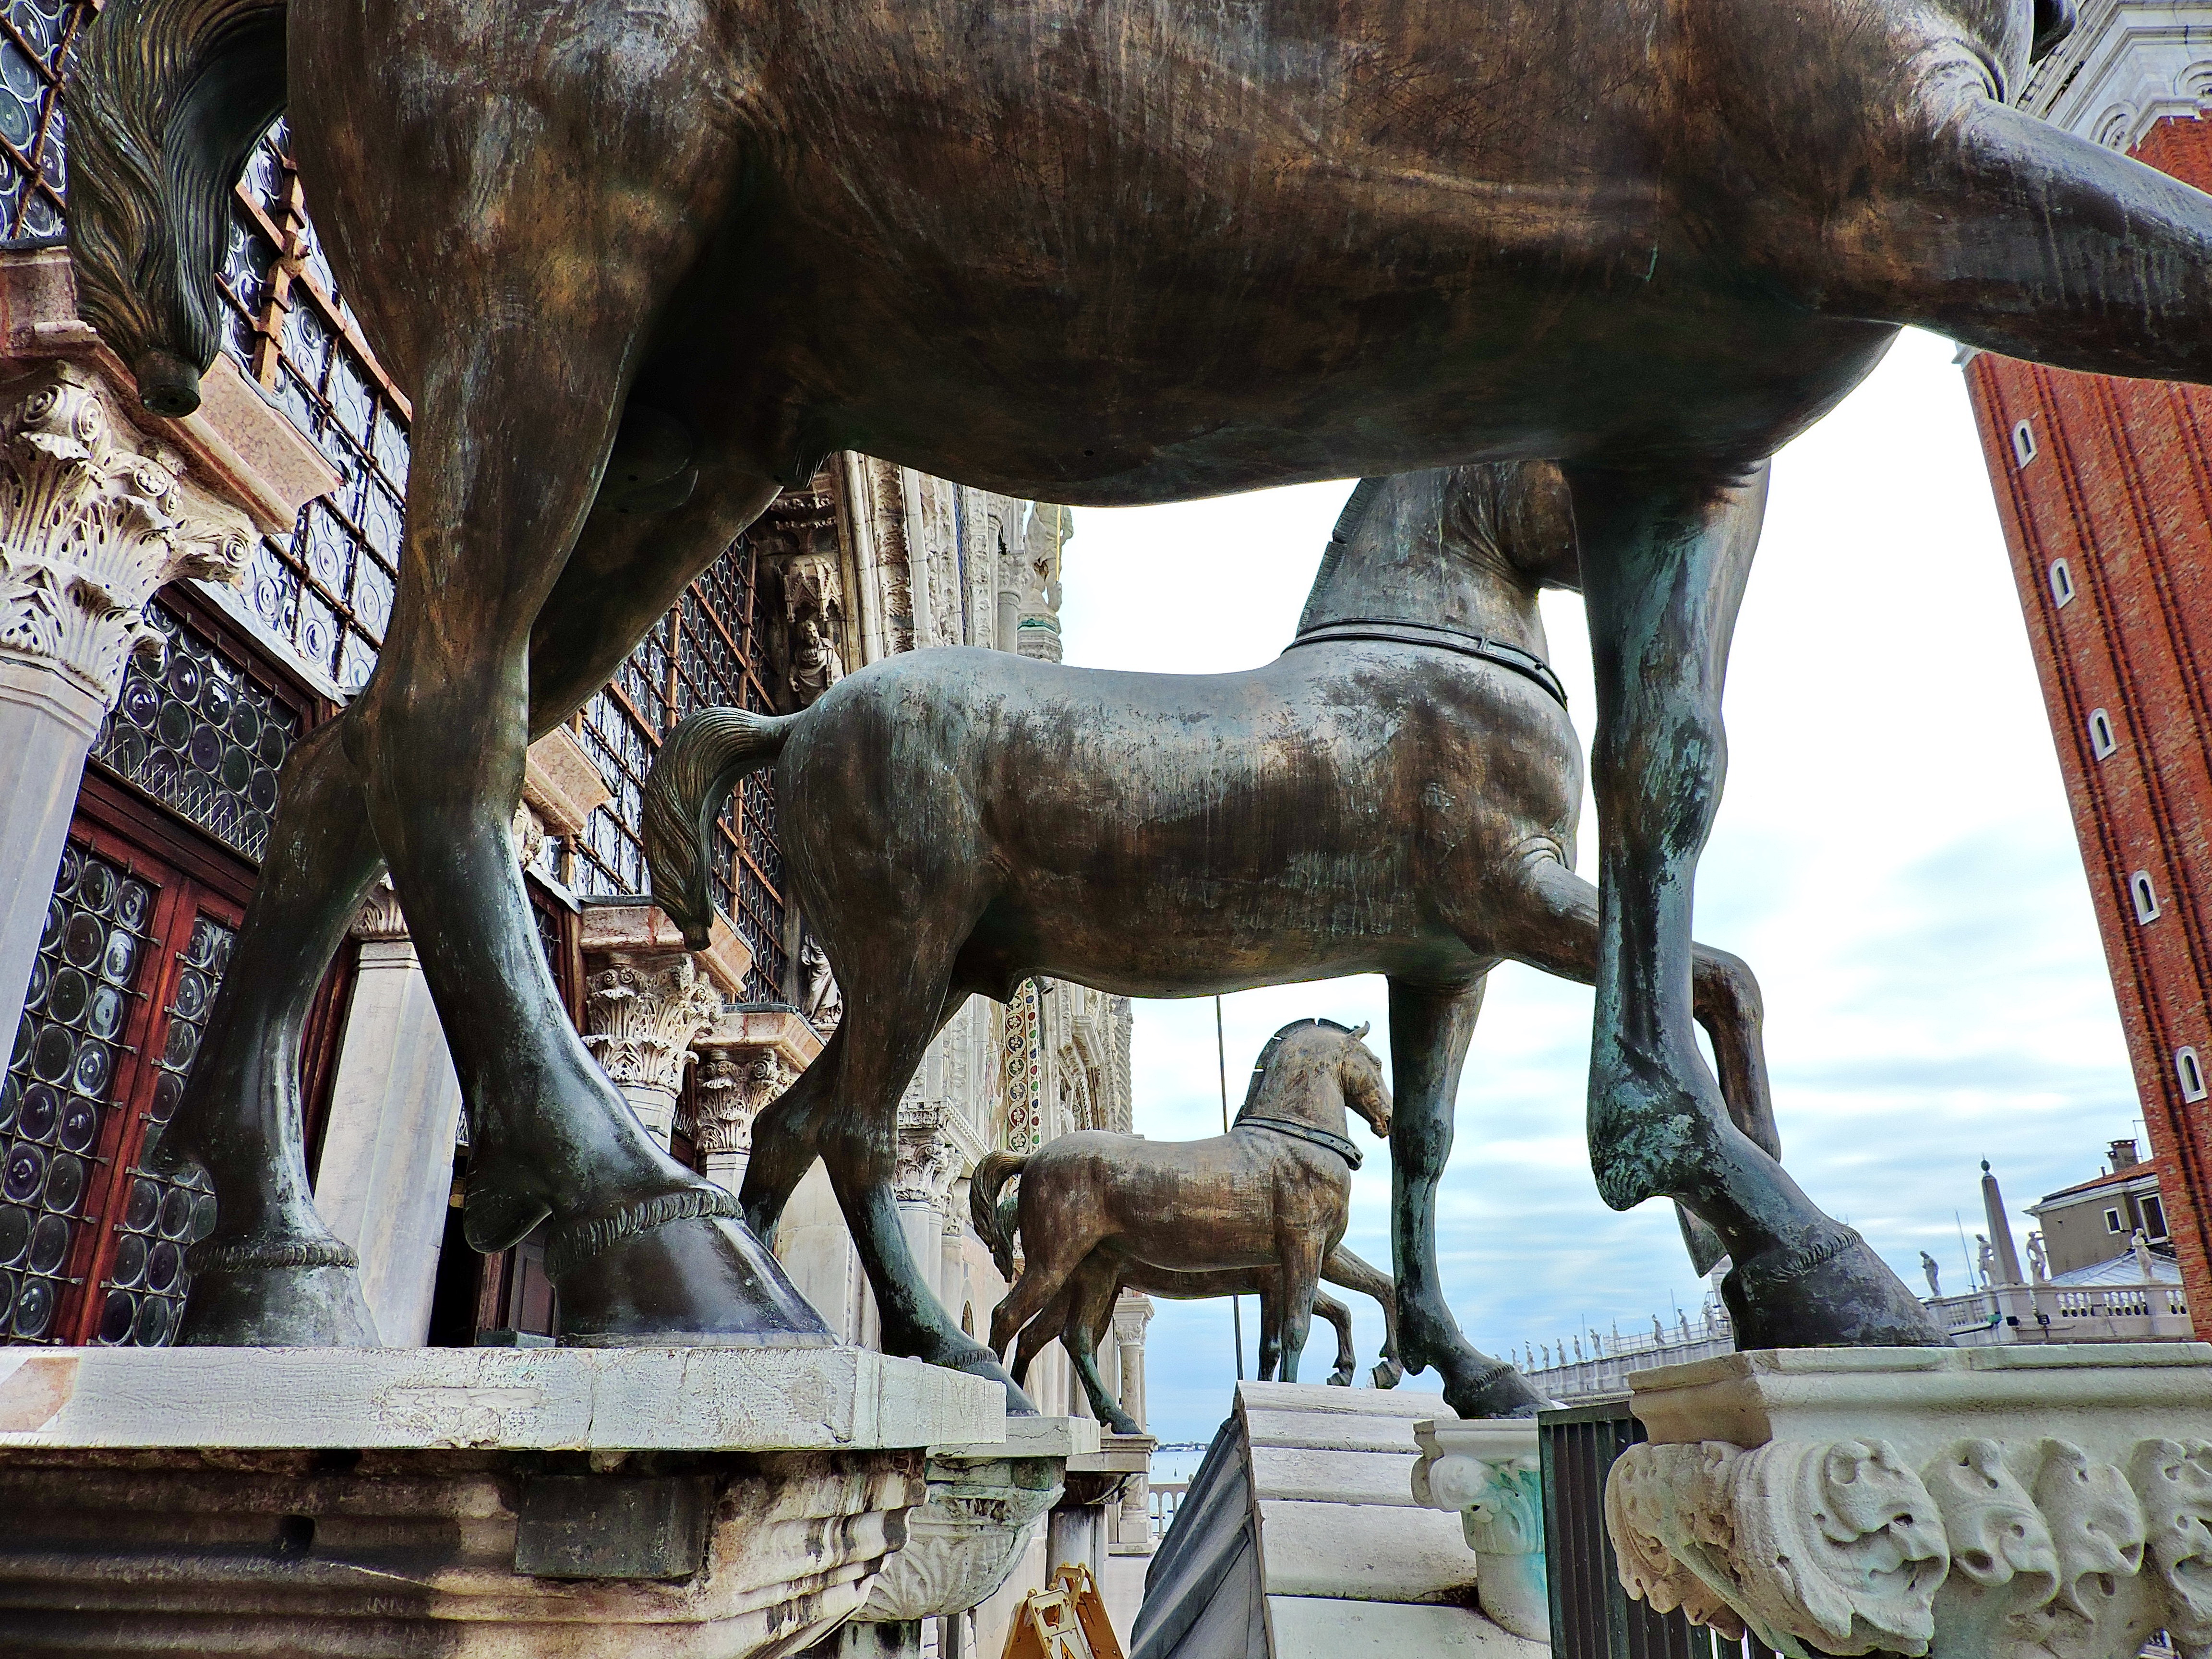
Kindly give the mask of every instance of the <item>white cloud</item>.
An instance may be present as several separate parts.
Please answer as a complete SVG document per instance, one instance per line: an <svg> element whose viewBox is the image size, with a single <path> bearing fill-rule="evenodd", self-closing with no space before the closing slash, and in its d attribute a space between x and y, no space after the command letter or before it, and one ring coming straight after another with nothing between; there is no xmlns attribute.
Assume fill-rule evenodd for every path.
<svg viewBox="0 0 2212 1659"><path fill-rule="evenodd" d="M1962 382L1945 341L1910 334L1842 409L1778 457L1765 538L1739 623L1726 700L1731 757L1728 791L1698 882L1699 937L1742 954L1760 975L1786 1161L1814 1199L1859 1227L1911 1283L1923 1247L1943 1261L1947 1290L1964 1287L1958 1223L1978 1231L1979 1159L1992 1159L2025 1237L2024 1204L2096 1170L2106 1139L2140 1133L2135 1093L2019 607ZM1595 1196L1581 1137L1591 993L1510 964L1494 974L1459 1103L1457 1147L1440 1203L1440 1252L1452 1304L1472 1338L1495 1352L1593 1328L1636 1329L1701 1297L1665 1205L1615 1216ZM1222 672L1268 660L1289 637L1346 487L1322 484L1170 507L1079 511L1066 557L1063 632L1070 663L1164 672ZM1138 1129L1158 1139L1197 1137L1219 1130L1212 1005L1201 1001L1139 1003L1134 1058ZM1149 1349L1154 1430L1171 1439L1205 1439L1228 1409L1231 1352L1227 1307L1162 1307ZM1224 1005L1231 1100L1264 1038L1285 1020L1318 1013L1387 1029L1382 981L1370 978L1239 994ZM1553 652L1586 743L1594 695L1577 600L1547 598ZM1388 1157L1378 1146L1354 1187L1352 1247L1387 1266ZM1326 1374L1334 1347L1325 1329L1308 1349L1307 1379ZM1364 1368L1379 1339L1379 1319L1358 1310ZM1595 874L1595 816L1586 807L1581 867Z"/></svg>

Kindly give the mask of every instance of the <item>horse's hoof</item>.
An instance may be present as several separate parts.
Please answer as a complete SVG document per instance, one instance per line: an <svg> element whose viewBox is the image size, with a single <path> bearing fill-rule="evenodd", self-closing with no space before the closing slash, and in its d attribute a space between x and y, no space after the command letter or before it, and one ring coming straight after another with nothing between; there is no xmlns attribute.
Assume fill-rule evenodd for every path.
<svg viewBox="0 0 2212 1659"><path fill-rule="evenodd" d="M1463 1385L1456 1380L1448 1382L1443 1391L1446 1402L1462 1419L1526 1418L1551 1404L1514 1366L1502 1362L1468 1378Z"/></svg>
<svg viewBox="0 0 2212 1659"><path fill-rule="evenodd" d="M193 1252L193 1278L175 1341L179 1346L349 1347L380 1346L380 1336L362 1291L354 1252L335 1239L272 1245L242 1243L204 1246Z"/></svg>
<svg viewBox="0 0 2212 1659"><path fill-rule="evenodd" d="M558 1295L562 1343L586 1346L682 1345L799 1347L834 1346L836 1339L768 1251L732 1216L735 1202L716 1188L684 1188L556 1229L548 1246L546 1269Z"/></svg>
<svg viewBox="0 0 2212 1659"><path fill-rule="evenodd" d="M1827 1346L1948 1346L1951 1341L1916 1297L1854 1230L1831 1222L1794 1241L1778 1243L1734 1267L1723 1281L1722 1293L1732 1317L1736 1348L1742 1350Z"/></svg>
<svg viewBox="0 0 2212 1659"><path fill-rule="evenodd" d="M1341 1365L1334 1370L1325 1380L1328 1386L1349 1388L1353 1381L1353 1370L1348 1365Z"/></svg>
<svg viewBox="0 0 2212 1659"><path fill-rule="evenodd" d="M1379 1360L1371 1372L1373 1386L1379 1390L1394 1389L1402 1382L1406 1373L1402 1366L1392 1359Z"/></svg>

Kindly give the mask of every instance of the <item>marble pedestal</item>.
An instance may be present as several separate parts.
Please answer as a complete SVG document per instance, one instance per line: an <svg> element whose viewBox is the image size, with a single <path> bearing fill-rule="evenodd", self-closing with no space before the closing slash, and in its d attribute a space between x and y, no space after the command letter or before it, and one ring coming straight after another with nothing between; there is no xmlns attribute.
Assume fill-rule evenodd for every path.
<svg viewBox="0 0 2212 1659"><path fill-rule="evenodd" d="M2191 1343L1754 1352L1635 1374L1632 1408L1651 1437L1618 1460L1607 1483L1606 1521L1628 1593L1725 1632L1750 1632L1790 1656L1891 1653L1949 1659L2130 1659L2161 1628L2188 1656L2212 1652L2212 1346Z"/></svg>
<svg viewBox="0 0 2212 1659"><path fill-rule="evenodd" d="M1002 1437L1003 1391L980 1380L855 1349L692 1349L624 1350L79 1350L0 1355L0 1651L15 1659L58 1653L404 1656L776 1659L801 1651L861 1607L925 1491L927 1446Z"/></svg>

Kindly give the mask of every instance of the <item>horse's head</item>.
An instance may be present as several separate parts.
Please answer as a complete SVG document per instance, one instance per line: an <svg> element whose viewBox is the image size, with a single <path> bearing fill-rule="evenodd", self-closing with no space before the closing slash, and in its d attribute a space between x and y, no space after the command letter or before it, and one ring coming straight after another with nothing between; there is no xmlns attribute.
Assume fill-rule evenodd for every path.
<svg viewBox="0 0 2212 1659"><path fill-rule="evenodd" d="M70 233L81 314L133 371L146 409L178 418L198 407L200 375L212 364L221 343L221 314L214 281L230 227L230 191L252 149L282 111L284 94L283 0L117 0L87 31L67 96L71 155Z"/></svg>
<svg viewBox="0 0 2212 1659"><path fill-rule="evenodd" d="M1363 1040L1370 1027L1366 1022L1345 1035L1336 1073L1346 1104L1366 1120L1376 1136L1387 1139L1391 1125L1392 1101L1379 1059Z"/></svg>

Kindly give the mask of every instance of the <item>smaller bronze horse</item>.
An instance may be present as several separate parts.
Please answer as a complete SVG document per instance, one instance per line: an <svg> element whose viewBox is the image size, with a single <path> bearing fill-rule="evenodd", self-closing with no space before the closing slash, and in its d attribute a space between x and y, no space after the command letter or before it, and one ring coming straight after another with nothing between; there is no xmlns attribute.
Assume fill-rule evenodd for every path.
<svg viewBox="0 0 2212 1659"><path fill-rule="evenodd" d="M1088 1256L1044 1310L1021 1329L1010 1370L1016 1383L1022 1387L1037 1355L1056 1337L1070 1356L1095 1353L1117 1297L1126 1288L1173 1300L1198 1300L1253 1294L1261 1299L1262 1316L1258 1358L1258 1380L1273 1381L1283 1346L1281 1328L1267 1316L1281 1306L1278 1268L1177 1271L1157 1267L1100 1247ZM1372 1379L1376 1389L1395 1389L1405 1375L1397 1347L1395 1289L1389 1277L1340 1243L1322 1263L1321 1279L1369 1295L1382 1307L1387 1334ZM1005 1194L999 1183L1012 1177L1016 1161L999 1158L996 1202L971 1188L971 1216L1006 1278L1017 1277L1012 1243L1018 1231L1018 1195ZM1357 1351L1349 1307L1325 1291L1316 1291L1311 1313L1331 1324L1338 1337L1337 1363L1326 1382L1349 1387L1356 1373ZM1102 1389L1090 1395L1095 1415L1122 1434L1140 1431L1115 1398Z"/></svg>
<svg viewBox="0 0 2212 1659"><path fill-rule="evenodd" d="M1043 974L1135 997L1187 996L1372 972L1389 976L1393 1089L1394 1267L1405 1367L1442 1370L1446 1400L1463 1417L1507 1415L1540 1403L1525 1378L1466 1341L1445 1303L1435 1250L1435 1195L1449 1150L1461 1073L1489 971L1509 958L1589 984L1601 970L1599 891L1571 870L1581 796L1581 746L1545 654L1538 590L1580 580L1576 517L1556 467L1521 462L1366 479L1355 489L1324 556L1297 635L1275 661L1245 673L1175 677L1075 668L982 649L919 650L868 665L788 718L710 708L687 717L660 749L645 792L645 836L655 900L701 948L709 923L705 838L739 778L773 765L791 892L819 937L846 997L846 1015L816 1063L759 1116L741 1200L750 1227L764 1232L817 1156L825 1163L878 1300L886 1348L999 1376L1006 1374L938 1305L908 1254L890 1191L898 1102L933 1036L973 993L1005 1000L1024 976ZM1761 1047L1757 982L1741 961L1696 945L1691 990L1740 1139L1778 1158ZM1703 1231L1691 1240L1702 1272L1722 1244Z"/></svg>
<svg viewBox="0 0 2212 1659"><path fill-rule="evenodd" d="M1105 1390L1096 1368L1097 1283L1111 1287L1122 1261L1184 1274L1241 1269L1261 1294L1263 1333L1276 1333L1284 1381L1295 1382L1324 1261L1339 1247L1348 1218L1352 1173L1362 1158L1346 1133L1349 1105L1382 1138L1389 1133L1390 1098L1379 1060L1362 1040L1368 1030L1315 1018L1286 1024L1267 1042L1237 1119L1225 1134L1193 1142L1163 1142L1102 1131L1063 1134L1029 1156L991 1152L979 1161L971 1183L971 1215L996 1255L1008 1260L996 1201L1000 1188L1018 1174L1018 1231L1027 1247L1022 1274L992 1316L991 1346L1001 1357L1087 1267L1096 1274L1091 1294L1072 1297L1062 1341L1097 1415L1123 1433L1139 1431Z"/></svg>

